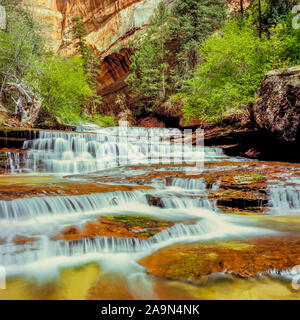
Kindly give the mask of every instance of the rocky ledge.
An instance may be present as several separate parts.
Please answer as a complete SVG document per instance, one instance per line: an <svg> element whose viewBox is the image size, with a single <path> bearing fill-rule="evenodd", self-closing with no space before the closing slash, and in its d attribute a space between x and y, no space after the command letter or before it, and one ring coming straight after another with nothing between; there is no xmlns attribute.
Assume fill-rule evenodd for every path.
<svg viewBox="0 0 300 320"><path fill-rule="evenodd" d="M296 152L300 142L300 65L286 69L274 70L267 73L258 90L256 102L249 109L249 116L244 115L241 120L238 115L233 118L226 118L220 123L213 125L212 124L200 123L192 125L193 128L199 127L205 129L205 145L210 146L218 146L222 147L227 155L234 156L243 156L265 160L274 160L296 162L300 162L300 157L298 152Z"/></svg>
<svg viewBox="0 0 300 320"><path fill-rule="evenodd" d="M278 141L278 143L296 144L300 142L300 66L296 66L288 69L273 70L267 74L258 91L258 99L253 108L253 114L256 122L260 129L261 129Z"/></svg>
<svg viewBox="0 0 300 320"><path fill-rule="evenodd" d="M245 278L268 273L277 270L289 270L300 263L299 252L299 246L300 240L299 236L274 236L272 237L262 237L250 239L229 240L187 244L176 244L158 251L147 257L140 260L140 264L146 267L148 273L161 277L176 280L182 280L197 281L211 274L220 272L230 274L238 277Z"/></svg>

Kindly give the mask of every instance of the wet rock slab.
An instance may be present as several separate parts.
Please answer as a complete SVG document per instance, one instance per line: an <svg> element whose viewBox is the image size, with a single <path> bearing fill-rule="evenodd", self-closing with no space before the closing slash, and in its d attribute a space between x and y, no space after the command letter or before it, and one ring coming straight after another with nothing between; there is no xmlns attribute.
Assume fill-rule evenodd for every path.
<svg viewBox="0 0 300 320"><path fill-rule="evenodd" d="M300 236L282 235L283 236L263 237L259 237L251 239L247 239L220 241L216 241L188 244L177 244L162 249L139 261L140 264L146 267L148 273L160 277L176 280L186 280L197 281L211 274L222 272L242 278L246 278L266 274L271 270L290 270L296 265L300 264Z"/></svg>
<svg viewBox="0 0 300 320"><path fill-rule="evenodd" d="M98 193L121 191L131 191L141 189L154 189L150 186L115 185L110 185L102 183L87 183L83 181L75 181L57 178L49 176L29 175L0 175L0 200L4 200L9 201L14 199L23 198L54 196L67 196L87 194Z"/></svg>
<svg viewBox="0 0 300 320"><path fill-rule="evenodd" d="M217 206L222 212L245 215L263 213L267 212L270 199L269 192L269 186L278 184L285 185L293 185L289 180L290 176L300 179L300 164L292 163L261 161L232 161L226 160L222 161L214 161L206 162L204 171L199 173L194 174L185 170L189 167L194 168L195 164L163 164L147 166L129 166L130 175L123 175L121 183L134 185L153 186L158 182L163 185L167 186L171 186L174 179L202 179L205 184L205 194L211 201L215 201ZM85 177L89 181L108 183L120 183L120 175L102 175L92 174ZM155 197L149 196L150 202L152 201L156 206L163 207L159 198ZM139 171L143 171L142 175Z"/></svg>
<svg viewBox="0 0 300 320"><path fill-rule="evenodd" d="M136 215L130 215L110 215L99 218L97 221L89 221L81 228L74 226L69 226L63 229L60 234L52 238L55 240L65 240L69 241L98 236L118 237L127 238L132 238L147 239L152 236L161 231L174 225L174 222L164 220L155 218Z"/></svg>

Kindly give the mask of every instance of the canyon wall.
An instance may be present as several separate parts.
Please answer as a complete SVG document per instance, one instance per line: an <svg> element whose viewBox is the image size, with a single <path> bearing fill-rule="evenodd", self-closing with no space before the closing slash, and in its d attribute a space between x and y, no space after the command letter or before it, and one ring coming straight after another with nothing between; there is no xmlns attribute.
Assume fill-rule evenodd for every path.
<svg viewBox="0 0 300 320"><path fill-rule="evenodd" d="M161 0L67 0L20 0L29 9L39 18L45 22L53 40L53 47L62 49L66 53L71 53L73 49L72 44L71 21L72 17L77 16L84 22L88 32L87 41L101 56L106 52L121 39L130 35L147 24L149 18L160 1Z"/></svg>
<svg viewBox="0 0 300 320"><path fill-rule="evenodd" d="M21 0L22 4L28 8L38 19L42 20L48 33L48 37L52 40L50 46L56 50L60 49L64 55L71 55L74 51L74 47L72 39L72 17L77 16L83 21L88 32L87 43L94 49L101 60L101 73L98 79L99 84L98 91L103 97L103 101L100 111L109 114L115 114L124 111L125 106L129 104L126 86L124 81L129 71L129 67L130 63L129 59L131 52L126 46L126 42L139 31L145 28L154 10L161 0ZM120 50L118 48L121 42L125 44L125 48ZM164 0L168 4L173 0Z"/></svg>
<svg viewBox="0 0 300 320"><path fill-rule="evenodd" d="M74 44L72 40L72 17L77 16L85 23L85 26L88 31L87 42L97 53L101 62L101 73L98 79L99 84L98 88L98 92L103 98L99 111L108 114L116 114L121 113L127 110L131 103L131 99L127 88L124 81L129 72L130 58L131 52L126 45L130 38L135 36L137 32L141 31L146 27L150 17L161 0L20 0L22 4L32 11L33 14L45 24L45 29L48 33L48 36L51 40L49 45L56 50L60 49L64 55L71 55L74 51ZM229 9L237 9L239 5L240 1L236 0L228 0ZM162 0L169 6L174 0ZM123 45L123 49L118 49L121 42Z"/></svg>

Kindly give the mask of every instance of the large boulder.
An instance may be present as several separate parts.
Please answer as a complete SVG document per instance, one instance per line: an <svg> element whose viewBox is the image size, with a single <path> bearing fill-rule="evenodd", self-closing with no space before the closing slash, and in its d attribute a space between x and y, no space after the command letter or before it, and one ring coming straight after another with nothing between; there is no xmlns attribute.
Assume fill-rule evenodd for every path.
<svg viewBox="0 0 300 320"><path fill-rule="evenodd" d="M288 69L282 69L270 71L266 76L261 85L258 91L258 99L253 108L253 116L258 126L271 136L281 143L288 144L294 144L299 143L300 133L300 66L296 66Z"/></svg>

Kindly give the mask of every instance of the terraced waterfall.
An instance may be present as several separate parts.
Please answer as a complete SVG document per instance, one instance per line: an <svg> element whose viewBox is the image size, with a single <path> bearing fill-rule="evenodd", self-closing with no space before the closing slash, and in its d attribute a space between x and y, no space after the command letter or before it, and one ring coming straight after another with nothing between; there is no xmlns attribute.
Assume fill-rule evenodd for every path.
<svg viewBox="0 0 300 320"><path fill-rule="evenodd" d="M92 126L82 126L75 132L59 131L30 131L19 148L3 147L1 151L0 202L0 263L7 273L7 289L0 291L0 298L57 299L160 299L299 298L299 294L292 287L290 280L296 273L291 269L300 263L299 246L295 245L300 241L300 164L258 161L226 157L220 148L198 148L188 143L181 143L181 132L176 129L155 129L118 127L105 129ZM196 162L205 162L203 171L199 171Z"/></svg>

